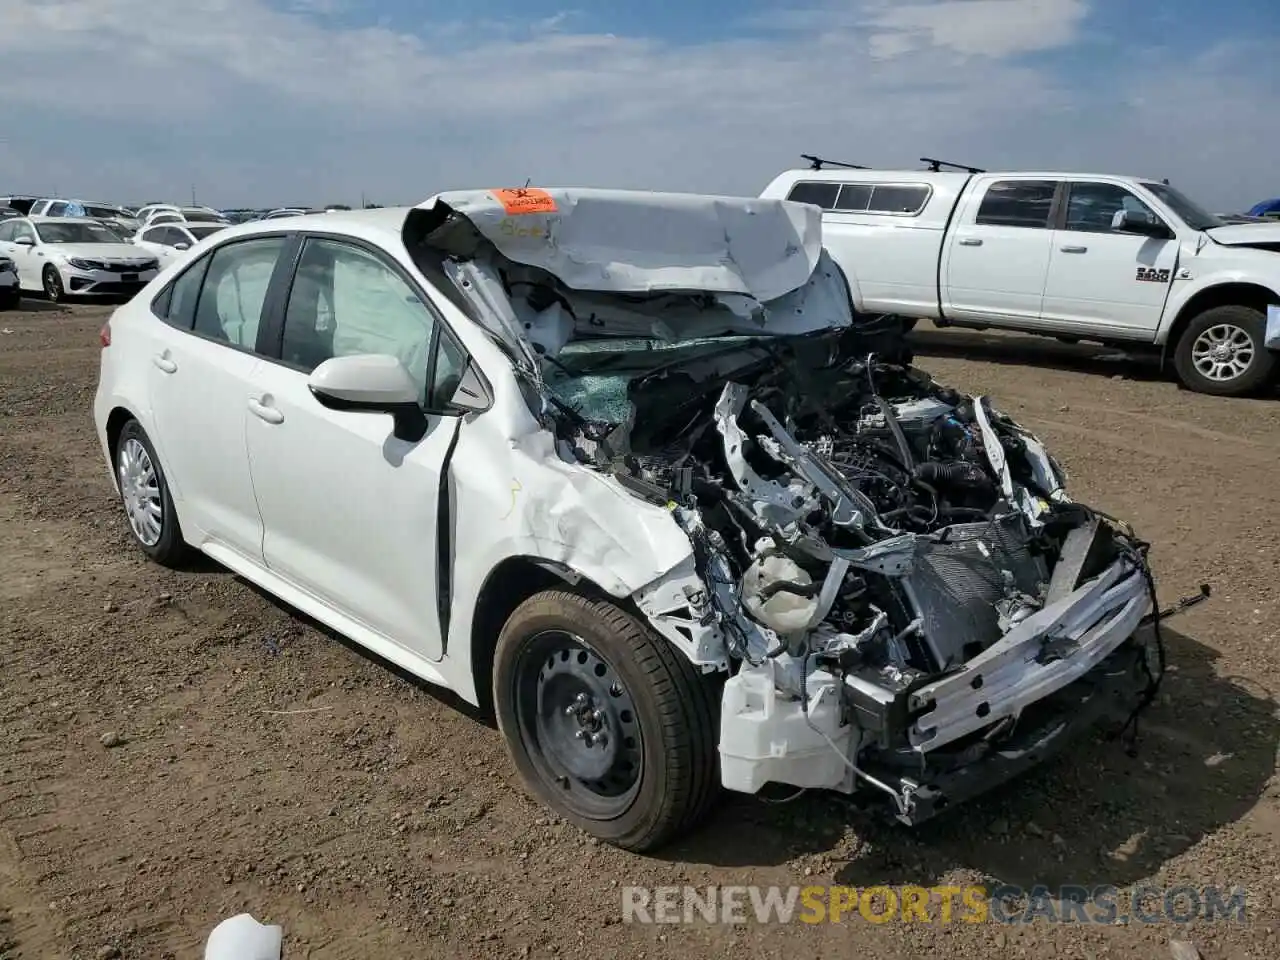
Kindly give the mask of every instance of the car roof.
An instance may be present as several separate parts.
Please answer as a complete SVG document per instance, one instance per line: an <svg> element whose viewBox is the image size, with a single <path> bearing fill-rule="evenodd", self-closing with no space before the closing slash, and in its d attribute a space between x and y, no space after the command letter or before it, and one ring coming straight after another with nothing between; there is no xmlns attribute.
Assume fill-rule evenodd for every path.
<svg viewBox="0 0 1280 960"><path fill-rule="evenodd" d="M311 232L330 232L350 235L392 246L402 243L402 231L411 207L404 206L348 211L334 211L321 214L302 214L295 216L253 221L228 227L219 233L220 238L296 230Z"/></svg>

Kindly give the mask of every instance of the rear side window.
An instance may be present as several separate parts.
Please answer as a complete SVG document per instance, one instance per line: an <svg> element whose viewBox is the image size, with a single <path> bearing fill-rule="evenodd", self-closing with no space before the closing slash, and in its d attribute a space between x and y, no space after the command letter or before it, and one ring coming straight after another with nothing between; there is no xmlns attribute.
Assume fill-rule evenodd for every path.
<svg viewBox="0 0 1280 960"><path fill-rule="evenodd" d="M794 185L787 197L788 200L815 205L827 210L834 208L840 189L840 184L833 182L799 182Z"/></svg>
<svg viewBox="0 0 1280 960"><path fill-rule="evenodd" d="M976 224L1048 229L1050 225L1054 198L1058 184L1053 181L1018 180L1014 181L998 181L992 184L983 198L976 217Z"/></svg>
<svg viewBox="0 0 1280 960"><path fill-rule="evenodd" d="M284 237L266 237L227 244L220 247L211 254L196 306L194 332L251 351L255 349L261 315L272 273L286 241Z"/></svg>
<svg viewBox="0 0 1280 960"><path fill-rule="evenodd" d="M915 216L923 210L931 194L931 188L926 184L802 182L794 186L787 199L814 204L826 210L840 212Z"/></svg>

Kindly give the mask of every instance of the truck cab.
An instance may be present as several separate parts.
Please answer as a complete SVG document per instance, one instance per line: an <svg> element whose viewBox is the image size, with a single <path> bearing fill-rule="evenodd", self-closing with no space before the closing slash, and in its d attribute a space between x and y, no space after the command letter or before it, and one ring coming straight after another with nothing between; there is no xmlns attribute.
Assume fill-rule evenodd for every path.
<svg viewBox="0 0 1280 960"><path fill-rule="evenodd" d="M1103 174L865 169L790 170L776 178L761 195L812 203L822 208L824 241L848 277L858 310L930 319L940 326L995 327L1130 347L1141 344L1156 347L1190 388L1227 395L1250 392L1271 379L1277 361L1265 328L1268 308L1280 302L1280 224L1227 225L1168 184L1155 180Z"/></svg>

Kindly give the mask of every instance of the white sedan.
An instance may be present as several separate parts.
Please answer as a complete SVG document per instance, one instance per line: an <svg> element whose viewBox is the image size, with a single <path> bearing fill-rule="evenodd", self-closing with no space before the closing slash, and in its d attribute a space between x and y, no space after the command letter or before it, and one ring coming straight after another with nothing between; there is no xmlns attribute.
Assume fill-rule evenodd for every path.
<svg viewBox="0 0 1280 960"><path fill-rule="evenodd" d="M1061 472L1037 439L982 399L961 396L912 366L897 321L853 316L848 282L822 246L819 208L785 201L615 191L518 189L445 193L417 207L301 216L228 227L114 313L106 326L93 418L136 545L158 563L178 564L193 547L395 665L493 710L517 770L529 790L582 830L628 849L650 849L692 826L708 811L720 786L753 794L769 783L878 796L901 821L915 823L1004 782L1087 729L1105 707L1148 703L1163 666L1159 634L1136 631L1155 596L1143 545L1128 529L1067 498Z"/></svg>
<svg viewBox="0 0 1280 960"><path fill-rule="evenodd" d="M120 235L102 223L91 219L56 217L24 217L0 222L0 256L11 258L16 266L21 289L44 292L51 301L60 301L66 296L130 296L143 288L159 271L158 258L121 239Z"/></svg>
<svg viewBox="0 0 1280 960"><path fill-rule="evenodd" d="M150 226L138 232L132 241L135 245L148 251L156 256L162 268L183 257L201 240L225 228L227 224L214 223L174 222Z"/></svg>

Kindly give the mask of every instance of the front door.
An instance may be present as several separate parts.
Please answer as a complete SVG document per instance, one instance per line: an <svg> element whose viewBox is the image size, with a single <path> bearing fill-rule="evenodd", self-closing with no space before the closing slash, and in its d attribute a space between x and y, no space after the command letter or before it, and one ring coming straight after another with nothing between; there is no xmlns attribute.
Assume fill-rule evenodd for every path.
<svg viewBox="0 0 1280 960"><path fill-rule="evenodd" d="M306 241L285 309L279 362L266 363L256 378L258 390L246 433L250 464L264 527L263 552L270 570L345 615L420 657L437 661L442 655L437 599L437 507L442 471L461 421L455 417L432 416L426 436L414 443L395 438L390 414L333 410L321 405L307 387L309 372L329 357L373 353L395 355L426 390L432 341L438 319L398 267L371 250L347 242L313 237Z"/></svg>
<svg viewBox="0 0 1280 960"><path fill-rule="evenodd" d="M1150 340L1155 336L1177 270L1179 245L1171 229L1169 239L1112 231L1113 215L1122 210L1153 223L1162 223L1156 212L1124 185L1101 182L1071 182L1066 207L1066 216L1061 229L1055 230L1043 308L1045 323L1069 331Z"/></svg>

